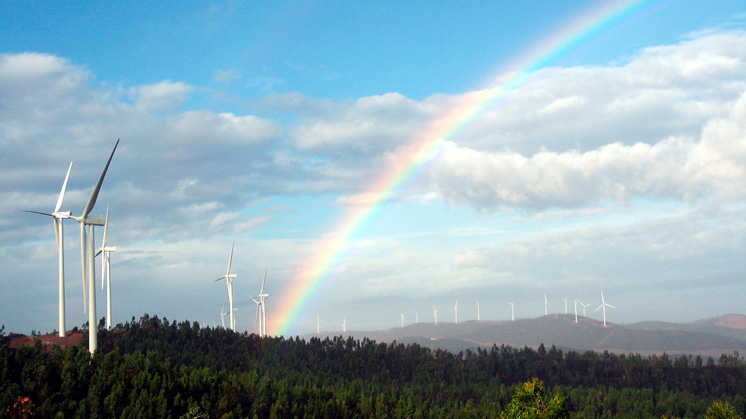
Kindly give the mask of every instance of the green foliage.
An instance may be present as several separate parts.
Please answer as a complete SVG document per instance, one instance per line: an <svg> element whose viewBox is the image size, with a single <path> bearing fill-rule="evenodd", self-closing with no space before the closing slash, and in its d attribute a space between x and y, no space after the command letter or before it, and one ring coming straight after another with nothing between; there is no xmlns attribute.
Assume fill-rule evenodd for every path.
<svg viewBox="0 0 746 419"><path fill-rule="evenodd" d="M7 338L0 333L0 418L34 413L38 417L300 417L466 417L575 417L579 418L702 417L735 417L746 408L746 364L737 354L711 362L696 358L647 357L592 353L564 353L551 346L540 352L529 348L516 349L505 346L454 353L411 345L336 337L331 339L265 338L218 328L202 328L197 324L144 316L110 330L99 330L99 350L92 358L83 345L60 348L37 344L10 349Z"/></svg>
<svg viewBox="0 0 746 419"><path fill-rule="evenodd" d="M535 377L532 381L524 383L523 387L519 387L510 403L500 416L500 419L558 419L569 418L569 413L567 407L565 398L558 395L553 396L549 401L545 400L544 389L544 384Z"/></svg>
<svg viewBox="0 0 746 419"><path fill-rule="evenodd" d="M740 417L735 410L735 408L726 402L715 401L707 410L704 416L705 419L740 419Z"/></svg>

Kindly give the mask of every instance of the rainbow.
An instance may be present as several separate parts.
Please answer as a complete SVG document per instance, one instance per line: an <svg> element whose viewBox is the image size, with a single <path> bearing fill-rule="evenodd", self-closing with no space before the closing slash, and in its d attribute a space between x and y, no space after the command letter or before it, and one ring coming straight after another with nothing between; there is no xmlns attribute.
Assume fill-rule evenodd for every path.
<svg viewBox="0 0 746 419"><path fill-rule="evenodd" d="M340 264L351 241L372 222L385 203L389 201L418 173L441 152L448 139L452 139L507 93L523 84L530 78L531 74L611 25L622 21L638 13L655 0L614 0L602 3L585 11L530 49L491 82L489 88L464 95L463 99L444 116L434 122L423 136L413 143L392 162L387 171L370 186L361 196L368 198L365 203L348 207L332 234L321 239L313 256L302 265L292 280L288 291L283 296L280 308L272 317L276 320L270 324L271 334L276 335L286 335L333 270Z"/></svg>

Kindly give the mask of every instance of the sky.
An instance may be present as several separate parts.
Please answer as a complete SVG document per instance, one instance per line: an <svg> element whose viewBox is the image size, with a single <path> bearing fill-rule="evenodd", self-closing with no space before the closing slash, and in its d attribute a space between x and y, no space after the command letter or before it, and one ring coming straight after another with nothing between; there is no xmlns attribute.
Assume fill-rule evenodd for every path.
<svg viewBox="0 0 746 419"><path fill-rule="evenodd" d="M108 244L118 249L111 255L113 324L148 315L218 325L228 289L215 279L225 274L232 242L237 330L257 331L254 301L266 269L268 332L288 336L323 331L365 330L399 327L402 312L406 323L433 321L433 306L440 322L459 321L476 319L478 300L481 320L509 320L512 301L517 319L543 316L545 294L550 314L574 311L573 300L589 303L588 316L600 320L601 291L615 308L607 310L607 321L619 324L650 320L685 322L731 313L746 314L746 26L746 5L736 1L415 1L399 3L302 1L258 2L236 0L189 2L77 2L9 1L0 5L0 169L0 322L8 333L52 332L57 326L57 253L51 219L23 211L53 211L69 164L74 162L61 210L80 214L116 141L120 139L92 215L103 215L110 203ZM78 225L69 219L64 225L67 329L84 324ZM106 311L100 286L97 298L98 318Z"/></svg>

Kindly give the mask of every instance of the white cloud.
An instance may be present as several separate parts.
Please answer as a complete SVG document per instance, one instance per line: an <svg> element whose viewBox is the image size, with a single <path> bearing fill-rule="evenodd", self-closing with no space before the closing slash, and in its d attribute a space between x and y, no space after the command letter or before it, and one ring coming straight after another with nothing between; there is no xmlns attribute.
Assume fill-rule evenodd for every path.
<svg viewBox="0 0 746 419"><path fill-rule="evenodd" d="M166 80L155 84L141 86L131 89L131 93L136 99L136 106L139 110L147 112L159 111L163 110L168 111L180 108L189 98L194 89L193 87L181 82L174 82Z"/></svg>

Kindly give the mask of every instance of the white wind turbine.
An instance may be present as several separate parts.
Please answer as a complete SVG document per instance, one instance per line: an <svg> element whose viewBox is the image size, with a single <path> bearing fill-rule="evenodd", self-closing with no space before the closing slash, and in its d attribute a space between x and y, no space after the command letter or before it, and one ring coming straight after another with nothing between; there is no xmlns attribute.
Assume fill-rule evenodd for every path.
<svg viewBox="0 0 746 419"><path fill-rule="evenodd" d="M477 308L477 320L479 323L480 319L480 306L478 300L476 300Z"/></svg>
<svg viewBox="0 0 746 419"><path fill-rule="evenodd" d="M455 309L455 324L458 324L458 299L455 304L454 311Z"/></svg>
<svg viewBox="0 0 746 419"><path fill-rule="evenodd" d="M347 318L343 317L343 324L342 322L343 329L343 333L346 333L346 319Z"/></svg>
<svg viewBox="0 0 746 419"><path fill-rule="evenodd" d="M419 323L418 319L419 321L418 317L418 313L419 312L415 311L415 316L416 322L414 323L418 324Z"/></svg>
<svg viewBox="0 0 746 419"><path fill-rule="evenodd" d="M228 314L228 313L224 311L225 307L225 303L223 301L223 304L221 308L221 312L219 315L221 318L221 324L223 329L225 329L225 318Z"/></svg>
<svg viewBox="0 0 746 419"><path fill-rule="evenodd" d="M231 274L232 259L234 248L235 242L233 242L229 258L226 274L223 276L215 280L215 282L225 279L227 285L229 301L229 326L235 333L235 324L233 283L233 279L236 278L236 274Z"/></svg>
<svg viewBox="0 0 746 419"><path fill-rule="evenodd" d="M85 207L81 215L76 217L71 215L70 218L74 219L79 222L81 229L81 253L83 286L85 301L86 275L88 276L88 282L87 286L88 290L89 340L89 351L92 355L97 349L97 326L95 284L94 250L95 246L94 241L94 226L101 226L105 225L105 219L102 217L88 217L94 207L104 179L109 166L120 140L117 141ZM88 226L88 235L86 235L85 226Z"/></svg>
<svg viewBox="0 0 746 419"><path fill-rule="evenodd" d="M577 308L578 302L580 300L576 299L573 301L574 305L575 323L579 323L578 322Z"/></svg>
<svg viewBox="0 0 746 419"><path fill-rule="evenodd" d="M511 307L511 318L514 323L514 303L510 302L512 303L509 303Z"/></svg>
<svg viewBox="0 0 746 419"><path fill-rule="evenodd" d="M597 311L602 308L603 308L603 322L605 328L606 326L606 316L605 311L607 306L611 308L617 308L612 305L605 303L603 292L601 292L602 302L602 304L595 310L593 311Z"/></svg>
<svg viewBox="0 0 746 419"><path fill-rule="evenodd" d="M564 303L565 314L569 314L567 312L567 302L568 300L566 296L563 300L564 302Z"/></svg>
<svg viewBox="0 0 746 419"><path fill-rule="evenodd" d="M544 300L545 312L545 316L548 316L548 301L546 295L544 295Z"/></svg>
<svg viewBox="0 0 746 419"><path fill-rule="evenodd" d="M63 245L64 241L63 232L63 219L70 218L70 212L61 212L59 211L62 204L71 169L73 163L71 162L61 189L59 197L53 212L49 213L34 211L24 211L26 212L44 215L52 217L58 255L58 303L59 307L58 314L58 331L59 337L66 337L65 307L64 262L64 250Z"/></svg>
<svg viewBox="0 0 746 419"><path fill-rule="evenodd" d="M578 300L578 302L582 307L583 305L583 316L586 317L587 317L586 312L586 308L592 305L591 303L587 304L582 303L582 301Z"/></svg>
<svg viewBox="0 0 746 419"><path fill-rule="evenodd" d="M260 327L260 337L266 336L266 312L265 301L272 294L266 294L264 291L266 279L267 269L265 269L265 272L261 287L260 294L256 297L260 299L258 301L253 297L251 297L253 301L257 304L257 316L259 316L260 322L259 329Z"/></svg>
<svg viewBox="0 0 746 419"><path fill-rule="evenodd" d="M436 327L438 323L437 313L437 309L435 305L434 307L434 319Z"/></svg>
<svg viewBox="0 0 746 419"><path fill-rule="evenodd" d="M401 328L405 327L404 326L404 314L402 313L400 314L401 320Z"/></svg>
<svg viewBox="0 0 746 419"><path fill-rule="evenodd" d="M104 283L107 283L106 292L107 305L106 326L107 329L111 329L112 320L111 322L112 315L111 288L110 261L110 252L116 252L116 247L107 246L108 225L109 213L109 206L107 203L107 209L104 226L104 230L101 248L99 252L102 256L102 291L104 288Z"/></svg>

